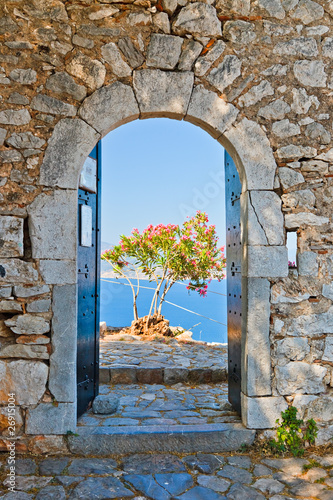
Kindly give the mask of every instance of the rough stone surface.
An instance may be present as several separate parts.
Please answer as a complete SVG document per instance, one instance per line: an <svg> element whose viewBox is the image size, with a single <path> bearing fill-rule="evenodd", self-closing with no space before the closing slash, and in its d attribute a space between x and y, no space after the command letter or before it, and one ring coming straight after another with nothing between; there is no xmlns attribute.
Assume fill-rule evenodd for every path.
<svg viewBox="0 0 333 500"><path fill-rule="evenodd" d="M325 67L323 62L317 60L311 61L301 60L303 61L296 61L294 64L294 74L297 80L303 85L311 87L325 87L326 83L327 76L325 72Z"/></svg>
<svg viewBox="0 0 333 500"><path fill-rule="evenodd" d="M101 47L101 51L102 55L105 60L110 66L113 73L117 76L122 77L131 76L132 70L128 64L122 59L121 53L118 48L116 44L111 42Z"/></svg>
<svg viewBox="0 0 333 500"><path fill-rule="evenodd" d="M76 304L74 291L76 285L65 285L63 286L54 286L53 291L52 308L53 312L52 327L52 352L50 356L50 371L49 388L57 401L66 402L71 402L75 401L75 378L76 356L76 338L68 335L68 331L76 331Z"/></svg>
<svg viewBox="0 0 333 500"><path fill-rule="evenodd" d="M286 228L291 229L295 229L301 226L306 225L319 226L329 223L329 219L326 217L320 216L307 212L300 212L296 214L287 214L285 217L285 224Z"/></svg>
<svg viewBox="0 0 333 500"><path fill-rule="evenodd" d="M8 394L14 392L16 396L16 404L21 405L26 405L37 404L40 399L43 395L46 389L46 384L48 376L48 367L42 361L16 360L6 362L0 359L0 368L2 384L0 392L0 398L1 404L8 404Z"/></svg>
<svg viewBox="0 0 333 500"><path fill-rule="evenodd" d="M195 2L188 5L181 10L173 24L173 29L176 34L181 35L189 34L193 35L208 36L214 37L221 36L221 24L217 18L215 9L210 5L199 2Z"/></svg>
<svg viewBox="0 0 333 500"><path fill-rule="evenodd" d="M39 111L43 113L47 113L66 116L76 116L76 108L72 105L66 103L57 99L43 94L39 94L38 96L34 97L31 103L32 109Z"/></svg>
<svg viewBox="0 0 333 500"><path fill-rule="evenodd" d="M304 362L291 362L284 366L279 366L275 369L277 385L277 389L281 395L286 395L294 393L311 394L317 394L325 391L324 378L327 372L325 367L318 365L310 365Z"/></svg>
<svg viewBox="0 0 333 500"><path fill-rule="evenodd" d="M0 232L1 236L0 245L0 258L16 257L22 257L24 253L23 242L23 219L7 216L0 216Z"/></svg>
<svg viewBox="0 0 333 500"><path fill-rule="evenodd" d="M50 186L58 186L62 188L68 188L77 189L77 183L78 173L68 169L68 165L80 162L82 167L88 155L92 150L99 138L99 134L95 130L82 120L78 119L73 120L69 119L63 119L58 122L50 139L45 154L43 163L41 169L40 184ZM72 146L74 142L79 146L75 150Z"/></svg>
<svg viewBox="0 0 333 500"><path fill-rule="evenodd" d="M234 123L238 114L238 110L230 104L219 98L212 92L206 89L202 86L197 86L194 90L192 94L186 117L185 119L194 123L201 124L205 124L204 127L207 128L211 135L218 137Z"/></svg>
<svg viewBox="0 0 333 500"><path fill-rule="evenodd" d="M284 118L286 114L291 110L290 106L282 99L277 99L271 103L259 109L258 114L260 116L267 119L273 119L280 120Z"/></svg>
<svg viewBox="0 0 333 500"><path fill-rule="evenodd" d="M29 335L31 334L36 335L36 334L40 335L46 333L50 330L49 322L45 320L41 317L28 314L22 315L17 315L12 318L5 321L5 323L14 333L19 334Z"/></svg>
<svg viewBox="0 0 333 500"><path fill-rule="evenodd" d="M185 115L191 95L193 84L193 74L189 72L172 73L159 70L147 70L135 71L133 81L136 96L142 116L146 118L152 117L162 113L169 118L181 118ZM178 99L173 99L176 94Z"/></svg>
<svg viewBox="0 0 333 500"><path fill-rule="evenodd" d="M239 99L239 104L246 107L251 106L262 100L263 98L274 94L274 89L268 81L264 80L257 86L253 87L243 96Z"/></svg>
<svg viewBox="0 0 333 500"><path fill-rule="evenodd" d="M195 74L198 76L203 76L209 70L212 65L220 56L224 51L227 45L223 41L219 40L213 46L207 53L199 58L195 64Z"/></svg>
<svg viewBox="0 0 333 500"><path fill-rule="evenodd" d="M311 0L301 0L297 5L296 9L291 13L291 17L299 21L300 21L306 25L312 23L313 21L317 21L322 18L324 14L324 10L322 6L318 3Z"/></svg>
<svg viewBox="0 0 333 500"><path fill-rule="evenodd" d="M296 185L300 184L304 182L304 178L302 174L292 169L284 167L280 167L282 168L279 168L279 177L281 184L284 189L287 189Z"/></svg>
<svg viewBox="0 0 333 500"><path fill-rule="evenodd" d="M281 411L285 411L288 406L284 398L280 396L274 397L250 398L242 394L243 406L245 410L242 418L243 418L243 424L250 428L262 429L275 427L276 420L281 417Z"/></svg>
<svg viewBox="0 0 333 500"><path fill-rule="evenodd" d="M41 275L46 284L51 284L53 285L58 284L62 285L67 284L71 284L76 283L76 268L75 261L44 260L40 260L40 269Z"/></svg>
<svg viewBox="0 0 333 500"><path fill-rule="evenodd" d="M271 16L278 19L284 19L285 17L285 11L282 5L281 0L259 0L259 4L262 8L266 9Z"/></svg>
<svg viewBox="0 0 333 500"><path fill-rule="evenodd" d="M29 226L32 249L32 254L34 258L61 259L74 259L76 254L76 240L72 237L76 230L76 223L65 215L76 209L77 201L77 196L75 191L67 190L56 190L51 195L43 194L36 198L29 208Z"/></svg>
<svg viewBox="0 0 333 500"><path fill-rule="evenodd" d="M92 409L94 413L99 414L112 414L116 412L119 405L119 399L114 397L110 397L102 395L98 395L94 400L93 402Z"/></svg>
<svg viewBox="0 0 333 500"><path fill-rule="evenodd" d="M128 62L133 69L134 69L142 65L145 59L141 52L137 49L129 37L125 37L119 40L118 46L123 54L124 54ZM165 15L164 13L160 13L160 14Z"/></svg>
<svg viewBox="0 0 333 500"><path fill-rule="evenodd" d="M183 38L179 37L161 34L153 34L151 38L150 43L148 47L147 58L147 66L150 67L162 69L174 69L178 62L181 53L181 49L183 42Z"/></svg>
<svg viewBox="0 0 333 500"><path fill-rule="evenodd" d="M232 55L228 55L224 57L224 58L222 63L212 70L206 78L208 82L222 92L228 87L240 76L242 63L240 59L236 56Z"/></svg>
<svg viewBox="0 0 333 500"><path fill-rule="evenodd" d="M27 262L16 259L12 260L6 259L0 259L0 284L6 284L10 282L14 284L19 283L33 283L37 281L38 277L37 271L34 266L31 262Z"/></svg>
<svg viewBox="0 0 333 500"><path fill-rule="evenodd" d="M31 119L31 115L27 109L21 109L17 110L11 109L7 109L3 111L0 111L0 124L9 125L25 125L29 123Z"/></svg>
<svg viewBox="0 0 333 500"><path fill-rule="evenodd" d="M68 431L75 432L76 428L76 405L73 403L61 403L54 405L51 403L40 403L36 408L27 410L26 423L26 434L50 434L57 435L66 434Z"/></svg>
<svg viewBox="0 0 333 500"><path fill-rule="evenodd" d="M189 71L191 70L194 63L202 51L202 46L200 43L193 40L190 40L186 46L184 50L183 50L179 60L178 67L181 71Z"/></svg>
<svg viewBox="0 0 333 500"><path fill-rule="evenodd" d="M81 79L91 90L95 90L103 85L105 78L106 73L106 69L100 61L90 58L84 54L78 53L73 58L66 67L68 72L72 75Z"/></svg>
<svg viewBox="0 0 333 500"><path fill-rule="evenodd" d="M133 120L139 117L139 108L134 96L133 90L128 86L118 82L102 88L94 93L85 100L79 111L80 116L94 128L104 135L118 126ZM102 114L106 106L112 111L107 115Z"/></svg>
<svg viewBox="0 0 333 500"><path fill-rule="evenodd" d="M86 96L87 92L85 87L82 85L78 85L72 77L65 72L57 72L49 77L46 82L45 87L49 90L57 94L63 94L68 95L79 101L83 100Z"/></svg>

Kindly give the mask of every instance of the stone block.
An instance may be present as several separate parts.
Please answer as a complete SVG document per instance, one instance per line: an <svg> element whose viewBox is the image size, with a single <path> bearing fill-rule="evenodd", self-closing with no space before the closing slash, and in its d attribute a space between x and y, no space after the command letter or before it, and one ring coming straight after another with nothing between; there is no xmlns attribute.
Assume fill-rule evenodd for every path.
<svg viewBox="0 0 333 500"><path fill-rule="evenodd" d="M184 39L180 37L162 34L152 34L151 37L147 52L147 59L146 63L148 67L171 70L174 69L178 62L181 52Z"/></svg>
<svg viewBox="0 0 333 500"><path fill-rule="evenodd" d="M202 45L198 42L194 40L189 40L182 52L178 65L178 68L182 71L190 71L194 63L202 51L203 49Z"/></svg>
<svg viewBox="0 0 333 500"><path fill-rule="evenodd" d="M41 274L44 281L48 284L61 285L68 284L72 284L76 283L77 279L76 270L76 265L75 261L57 260L40 260L39 265Z"/></svg>
<svg viewBox="0 0 333 500"><path fill-rule="evenodd" d="M68 431L75 432L76 428L76 403L61 403L54 405L51 403L41 403L36 408L27 410L26 419L26 433L29 434L57 435L66 434Z"/></svg>
<svg viewBox="0 0 333 500"><path fill-rule="evenodd" d="M325 391L325 387L324 378L327 373L327 368L318 364L311 365L301 361L294 361L296 362L291 362L284 366L277 366L275 370L277 389L281 395L290 395L294 393L305 394L317 394Z"/></svg>
<svg viewBox="0 0 333 500"><path fill-rule="evenodd" d="M202 384L211 383L212 381L212 369L202 368L196 368L188 371L188 381L193 384Z"/></svg>
<svg viewBox="0 0 333 500"><path fill-rule="evenodd" d="M121 39L120 39L118 43L118 46L126 58L132 68L136 68L142 65L145 59L141 52L137 49L130 38L131 37L125 37ZM164 13L159 13L162 14Z"/></svg>
<svg viewBox="0 0 333 500"><path fill-rule="evenodd" d="M314 226L321 226L329 223L329 218L327 217L316 215L312 213L308 212L301 212L294 214L285 214L285 225L286 229L296 229L302 226L307 226L305 225Z"/></svg>
<svg viewBox="0 0 333 500"><path fill-rule="evenodd" d="M18 109L20 110L12 109L5 109L7 110L0 111L0 124L9 125L24 125L28 124L31 120L31 116L28 110L26 109Z"/></svg>
<svg viewBox="0 0 333 500"><path fill-rule="evenodd" d="M283 189L287 189L301 183L305 182L302 174L292 169L284 167L280 167L282 168L279 168L279 178Z"/></svg>
<svg viewBox="0 0 333 500"><path fill-rule="evenodd" d="M52 333L51 337L52 347L52 352L50 358L50 365L49 388L56 400L60 402L71 402L75 401L76 395L76 364L77 342L76 327L77 317L76 294L76 285L66 285L62 286L54 286L53 290L52 305L53 316L52 323Z"/></svg>
<svg viewBox="0 0 333 500"><path fill-rule="evenodd" d="M331 284L324 284L322 288L322 295L327 298L331 300L333 300L333 283L329 283Z"/></svg>
<svg viewBox="0 0 333 500"><path fill-rule="evenodd" d="M242 392L248 396L267 396L271 395L271 360L269 335L270 319L270 284L267 279L259 278L243 278L242 283L242 305L243 303L242 317L245 324L245 337L242 338L242 368L243 372L242 383ZM260 356L257 355L258 349L260 350Z"/></svg>
<svg viewBox="0 0 333 500"><path fill-rule="evenodd" d="M14 339L15 336L14 335L10 328L6 326L4 320L0 320L0 338L10 338Z"/></svg>
<svg viewBox="0 0 333 500"><path fill-rule="evenodd" d="M242 417L243 423L247 428L254 429L264 429L275 428L277 419L281 418L281 411L285 411L288 407L288 405L284 398L280 396L274 397L262 397L258 398L252 397L248 397L242 393L241 395L242 403Z"/></svg>
<svg viewBox="0 0 333 500"><path fill-rule="evenodd" d="M318 396L312 395L296 394L293 401L293 406L297 408L298 410L297 414L297 418L304 419L304 415L305 411L310 403L318 398Z"/></svg>
<svg viewBox="0 0 333 500"><path fill-rule="evenodd" d="M34 135L30 132L22 132L20 133L15 133L10 136L6 141L6 143L18 149L39 149L45 144L45 140Z"/></svg>
<svg viewBox="0 0 333 500"><path fill-rule="evenodd" d="M78 176L87 157L99 140L100 136L97 132L84 121L80 119L70 119L66 118L59 121L54 128L51 138L49 139L47 149L46 149L40 175L40 184L47 186L57 186L62 188L77 189L78 181Z"/></svg>
<svg viewBox="0 0 333 500"><path fill-rule="evenodd" d="M313 419L320 423L325 423L333 421L333 398L328 395L324 395L313 399L309 401L304 413L304 417L306 420Z"/></svg>
<svg viewBox="0 0 333 500"><path fill-rule="evenodd" d="M305 60L299 60L294 63L293 71L296 78L300 83L302 85L310 87L326 87L327 74L325 72L325 66L323 62L319 60L313 60L309 61Z"/></svg>
<svg viewBox="0 0 333 500"><path fill-rule="evenodd" d="M30 405L37 404L43 395L46 389L46 384L48 376L48 369L47 365L40 361L20 360L7 361L0 360L0 377L1 381L0 394L0 401L2 405L8 404L8 394L15 393L16 405Z"/></svg>
<svg viewBox="0 0 333 500"><path fill-rule="evenodd" d="M109 383L111 379L110 370L109 368L101 367L99 369L99 382L108 384Z"/></svg>
<svg viewBox="0 0 333 500"><path fill-rule="evenodd" d="M146 69L134 72L133 83L142 118L161 117L165 117L177 119L182 119L185 115L192 92L194 77L193 73L189 72L181 72L175 73L162 71L157 69L153 70Z"/></svg>
<svg viewBox="0 0 333 500"><path fill-rule="evenodd" d="M328 361L332 362L333 360L333 336L327 336L325 340L325 347L323 357L322 359ZM333 419L333 413L332 415L332 421Z"/></svg>
<svg viewBox="0 0 333 500"><path fill-rule="evenodd" d="M20 344L35 345L42 345L49 344L50 342L50 338L44 335L20 335L20 336L16 338L16 343Z"/></svg>
<svg viewBox="0 0 333 500"><path fill-rule="evenodd" d="M199 85L194 88L189 105L185 120L199 126L216 138L222 135L235 121L239 112L233 105L227 103L213 92L206 89L201 85Z"/></svg>
<svg viewBox="0 0 333 500"><path fill-rule="evenodd" d="M186 382L188 379L189 370L185 368L164 368L164 383L167 385L171 385L176 384L182 382Z"/></svg>
<svg viewBox="0 0 333 500"><path fill-rule="evenodd" d="M166 34L170 34L170 23L168 15L166 12L158 12L154 15L153 19L153 23L156 28ZM178 68L185 71L190 69L192 68L187 68L183 67L185 68ZM133 66L131 67L135 68L138 66ZM200 43L199 45L202 47Z"/></svg>
<svg viewBox="0 0 333 500"><path fill-rule="evenodd" d="M5 321L6 326L10 327L13 332L17 334L22 334L27 335L32 334L36 334L38 335L46 333L50 330L50 326L48 321L41 317L28 314L22 315L17 315Z"/></svg>
<svg viewBox="0 0 333 500"><path fill-rule="evenodd" d="M277 362L280 364L285 364L285 360L287 359L290 361L302 361L310 352L310 347L307 338L288 337L282 340L277 341L276 346ZM283 363L280 363L282 357Z"/></svg>
<svg viewBox="0 0 333 500"><path fill-rule="evenodd" d="M46 82L45 87L49 90L57 94L63 94L68 95L79 101L80 101L86 97L87 92L86 88L82 85L78 85L72 77L65 72L56 72L49 77ZM74 35L74 37L78 35Z"/></svg>
<svg viewBox="0 0 333 500"><path fill-rule="evenodd" d="M106 74L106 70L103 64L99 60L93 59L84 54L80 53L76 53L69 63L66 66L67 71L72 75L77 78L79 78L93 91L99 88L103 85L105 78Z"/></svg>
<svg viewBox="0 0 333 500"><path fill-rule="evenodd" d="M28 208L29 220L29 232L31 241L33 258L46 259L61 259L74 260L76 256L76 217L70 217L69 215L77 212L77 192L73 190L55 190L51 195L43 193L38 196Z"/></svg>
<svg viewBox="0 0 333 500"><path fill-rule="evenodd" d="M315 21L319 21L325 14L324 9L320 4L311 0L300 0L300 2L297 2L296 7L291 13L291 17L296 20L306 25L311 23Z"/></svg>
<svg viewBox="0 0 333 500"><path fill-rule="evenodd" d="M251 202L249 192L247 191L242 193L240 197L241 201L241 240L243 244L247 244L251 246L262 245L268 245L268 241L264 229L260 224L257 215Z"/></svg>
<svg viewBox="0 0 333 500"><path fill-rule="evenodd" d="M244 265L242 270L243 276L258 278L263 277L271 278L282 277L287 277L289 272L288 265L288 256L286 246L244 246L243 248L244 256Z"/></svg>
<svg viewBox="0 0 333 500"><path fill-rule="evenodd" d="M219 58L226 48L226 44L221 40L217 40L214 44L212 48L197 60L194 71L196 76L202 76L207 73L207 72L211 67L215 61Z"/></svg>
<svg viewBox="0 0 333 500"><path fill-rule="evenodd" d="M52 97L43 94L39 94L33 98L31 104L31 109L44 113L66 116L75 116L77 111L76 107L70 104L64 102Z"/></svg>
<svg viewBox="0 0 333 500"><path fill-rule="evenodd" d="M259 224L264 232L269 245L284 245L284 221L281 206L281 199L277 194L271 191L249 191L250 201ZM249 236L251 239L251 234L249 229Z"/></svg>
<svg viewBox="0 0 333 500"><path fill-rule="evenodd" d="M218 20L215 8L213 6L199 2L195 2L187 5L181 9L173 24L173 31L178 35L184 35L188 34L200 36L217 37L222 35L221 26L221 22Z"/></svg>
<svg viewBox="0 0 333 500"><path fill-rule="evenodd" d="M93 413L98 414L103 414L107 415L114 414L117 410L119 406L119 398L118 398L113 395L98 395L94 400L92 406Z"/></svg>
<svg viewBox="0 0 333 500"><path fill-rule="evenodd" d="M0 349L0 358L11 358L34 359L45 359L45 360L49 359L49 355L48 351L47 346L41 345L32 345L16 344L11 345L7 345L1 348Z"/></svg>
<svg viewBox="0 0 333 500"><path fill-rule="evenodd" d="M23 256L24 252L23 243L23 219L15 217L7 216L0 216L0 232L1 236L0 255L1 258L14 257L19 257Z"/></svg>
<svg viewBox="0 0 333 500"><path fill-rule="evenodd" d="M269 141L265 133L257 123L244 118L242 121L225 132L224 136L220 141L226 148L238 165L243 189L254 190L272 190L273 188L276 169L276 164Z"/></svg>
<svg viewBox="0 0 333 500"><path fill-rule="evenodd" d="M246 93L240 97L238 101L240 106L246 106L244 107L252 106L263 100L265 97L269 96L274 95L274 89L270 83L266 80L262 80L258 85L254 86Z"/></svg>
<svg viewBox="0 0 333 500"><path fill-rule="evenodd" d="M317 253L310 251L304 251L306 252L299 253L297 257L297 261L298 265L297 266L299 276L318 276L318 268L319 268L317 260Z"/></svg>
<svg viewBox="0 0 333 500"><path fill-rule="evenodd" d="M0 301L0 313L13 313L22 312L22 304L16 301L12 300L4 300Z"/></svg>
<svg viewBox="0 0 333 500"><path fill-rule="evenodd" d="M138 368L136 371L136 375L137 381L140 384L163 384L164 375L163 373L163 369L159 368L141 368L143 369ZM111 381L113 380L113 376L111 371Z"/></svg>
<svg viewBox="0 0 333 500"><path fill-rule="evenodd" d="M218 90L222 92L234 82L241 74L241 68L242 62L237 56L233 55L226 55L221 63L217 67L212 70L206 78L206 80Z"/></svg>
<svg viewBox="0 0 333 500"><path fill-rule="evenodd" d="M36 300L27 304L26 309L27 313L39 313L48 312L50 309L51 303L51 299L43 299L39 300Z"/></svg>
<svg viewBox="0 0 333 500"><path fill-rule="evenodd" d="M103 57L108 64L111 68L111 70L116 76L121 77L127 77L132 74L132 70L128 64L122 59L121 53L116 44L112 42L106 44L101 47L101 52Z"/></svg>
<svg viewBox="0 0 333 500"><path fill-rule="evenodd" d="M28 287L20 286L14 286L14 294L16 297L25 298L36 296L47 293L50 291L50 287L47 285L41 285L39 286L26 286Z"/></svg>
<svg viewBox="0 0 333 500"><path fill-rule="evenodd" d="M95 129L99 131L104 136L110 131L121 125L136 119L139 117L139 109L132 88L119 82L116 82L101 89L95 92L85 100L79 111L80 116ZM108 109L108 113L105 113L105 109Z"/></svg>
<svg viewBox="0 0 333 500"><path fill-rule="evenodd" d="M323 313L300 315L290 321L286 329L286 334L292 336L318 337L327 334L333 334L333 306L331 306L327 312Z"/></svg>
<svg viewBox="0 0 333 500"><path fill-rule="evenodd" d="M0 408L0 432L2 436L10 437L10 434L11 430L9 429L10 425L10 420L7 418L10 416L14 416L15 418L15 431L16 435L20 433L21 430L23 425L23 421L20 409L17 405L15 408L15 414L11 413L10 415L8 412L8 407L5 406ZM16 461L16 465L18 465L17 463Z"/></svg>
<svg viewBox="0 0 333 500"><path fill-rule="evenodd" d="M0 298L7 298L11 297L12 293L13 286L3 286L1 287L0 288Z"/></svg>
<svg viewBox="0 0 333 500"><path fill-rule="evenodd" d="M282 5L281 0L259 0L259 6L267 11L269 15L275 18L280 19L284 19L286 15L285 11Z"/></svg>
<svg viewBox="0 0 333 500"><path fill-rule="evenodd" d="M137 369L135 368L119 367L117 368L110 368L110 373L111 383L114 384L132 384L137 382Z"/></svg>
<svg viewBox="0 0 333 500"><path fill-rule="evenodd" d="M29 451L33 454L38 456L43 455L66 455L68 452L68 448L66 442L66 438L62 436L52 435L38 435L30 438L29 443Z"/></svg>

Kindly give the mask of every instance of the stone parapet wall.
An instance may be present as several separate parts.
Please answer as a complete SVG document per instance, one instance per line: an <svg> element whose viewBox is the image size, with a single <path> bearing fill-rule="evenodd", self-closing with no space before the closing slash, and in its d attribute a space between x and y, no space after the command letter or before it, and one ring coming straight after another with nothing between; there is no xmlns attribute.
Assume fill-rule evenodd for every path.
<svg viewBox="0 0 333 500"><path fill-rule="evenodd" d="M243 185L241 200L243 254L243 421L249 428L270 428L289 402L304 410L304 417L315 416L321 426L320 443L333 436L333 254L332 250L333 150L332 137L333 49L333 3L327 0L225 0L194 2L171 0L100 1L94 0L4 0L0 7L0 331L1 415L5 415L8 391L17 391L22 449L43 446L42 434L62 436L75 429L76 343L76 224L78 176L83 163L99 139L115 128L137 118L162 117L184 119L203 128L225 146L236 162ZM297 231L298 269L287 271L286 231ZM6 418L1 416L2 429L6 435Z"/></svg>

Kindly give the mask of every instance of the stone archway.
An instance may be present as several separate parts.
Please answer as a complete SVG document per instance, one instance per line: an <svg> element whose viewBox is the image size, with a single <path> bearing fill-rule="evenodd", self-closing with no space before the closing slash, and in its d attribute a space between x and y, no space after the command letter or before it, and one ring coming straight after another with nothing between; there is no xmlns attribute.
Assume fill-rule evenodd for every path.
<svg viewBox="0 0 333 500"><path fill-rule="evenodd" d="M79 111L80 118L65 118L58 122L49 141L41 171L40 182L46 191L52 189L50 193L42 192L29 207L30 231L33 256L39 259L40 271L45 282L54 286L52 335L55 348L50 358L49 388L59 403L52 416L62 423L54 434L75 428L76 297L76 206L78 177L86 157L98 140L117 127L138 118L163 117L186 120L201 127L218 140L232 155L238 168L243 187L241 198L242 241L244 250L243 262L242 391L242 412L244 424L250 428L265 428L273 426L282 409L286 409L286 402L282 396L272 396L269 331L270 313L270 279L288 276L288 265L280 198L273 190L276 166L269 142L259 125L245 118L236 124L238 112L236 108L220 99L215 93L200 86L193 87L193 74L165 72L158 70L134 71L133 87L117 82L96 91L84 101ZM27 432L41 433L46 424L39 414L40 406L30 411ZM38 428L34 427L29 422L38 420Z"/></svg>

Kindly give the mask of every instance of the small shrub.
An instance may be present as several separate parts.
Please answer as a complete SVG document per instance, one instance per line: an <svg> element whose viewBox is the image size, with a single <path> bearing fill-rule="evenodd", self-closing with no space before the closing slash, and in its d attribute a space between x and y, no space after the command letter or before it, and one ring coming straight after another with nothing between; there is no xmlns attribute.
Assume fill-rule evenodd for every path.
<svg viewBox="0 0 333 500"><path fill-rule="evenodd" d="M305 443L313 444L318 432L318 428L315 421L312 419L308 420L305 425L303 419L297 419L297 407L290 406L285 412L281 412L282 422L278 419L275 422L279 425L276 429L277 435L277 439L273 439L268 442L272 450L278 453L291 452L295 457L304 455Z"/></svg>

